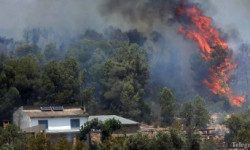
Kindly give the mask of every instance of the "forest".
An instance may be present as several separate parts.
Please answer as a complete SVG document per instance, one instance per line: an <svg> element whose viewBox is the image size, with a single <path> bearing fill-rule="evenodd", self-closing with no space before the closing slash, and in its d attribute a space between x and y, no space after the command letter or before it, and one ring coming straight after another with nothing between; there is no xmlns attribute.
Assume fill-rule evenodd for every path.
<svg viewBox="0 0 250 150"><path fill-rule="evenodd" d="M152 112L150 106L151 101L146 97L154 97L162 107L173 107L165 109L174 109L179 103L170 89L163 86L155 89L153 83L150 83L150 74L147 50L138 43L129 40L126 34L117 29L113 31L114 38L108 40L102 37L102 34L92 31L87 31L82 35L72 41L72 43L67 49L59 48L56 43L49 43L42 48L36 45L36 38L37 30L33 29L29 33L32 40L26 39L24 43L11 41L11 43L2 42L1 63L1 111L1 120L11 120L11 116L14 110L23 105L33 105L37 106L56 105L75 105L86 106L88 114L117 114L129 118L150 123L153 117L157 121L157 113ZM136 31L128 33L140 37L140 33ZM4 37L2 41L8 41ZM172 97L170 101L167 96ZM149 95L152 93L157 93L154 95Z"/></svg>
<svg viewBox="0 0 250 150"><path fill-rule="evenodd" d="M39 106L56 105L75 105L86 106L87 113L91 115L110 114L115 114L141 122L163 127L181 123L174 118L179 117L187 118L184 121L187 127L201 128L206 126L209 121L210 114L203 98L198 95L192 101L184 103L183 109L177 110L177 107L182 106L170 88L165 87L153 88L150 82L150 74L147 50L141 45L140 41L132 41L128 38L131 33L134 36L143 38L141 34L135 30L128 33L123 33L117 29L110 28L114 37L111 39L105 39L102 34L89 30L82 35L73 40L71 44L66 48L58 45L58 43L49 43L42 47L38 46L36 39L41 36L42 30L33 29L29 32L29 36L24 36L24 38L31 37L23 42L15 42L2 37L1 50L1 76L0 80L1 84L0 94L1 100L0 106L1 116L1 120L11 120L13 112L19 107L25 105ZM155 98L161 111L153 111L150 105L151 101L146 97L154 97L149 94L157 93ZM24 135L21 136L21 144L28 140L32 148L33 142L42 142L47 140L37 137L36 141L31 140L27 137L23 139ZM2 129L2 143L5 141L4 135L10 132L18 132L18 127L12 126L6 131ZM169 135L158 133L161 138L169 138ZM181 131L173 130L173 134L182 134ZM22 146L14 144L15 149L20 149ZM138 134L139 138L143 139L147 137ZM101 146L106 146L97 144L97 148ZM20 139L17 136L12 139ZM125 139L120 140L125 141Z"/></svg>
<svg viewBox="0 0 250 150"><path fill-rule="evenodd" d="M249 143L250 139L249 97L250 91L249 79L250 49L248 27L250 23L247 19L250 3L246 0L237 3L230 0L210 0L203 2L196 0L155 0L142 0L138 1L110 0L101 1L97 0L71 1L64 0L52 2L48 0L40 1L33 1L25 0L21 2L14 0L10 2L4 0L0 6L0 123L4 121L12 121L12 113L21 106L81 106L90 115L116 115L148 125L155 129L164 128L168 132L158 132L151 137L140 133L131 136L113 137L112 133L122 128L121 121L113 119L103 121L97 120L87 121L80 129L74 146L64 138L58 138L56 144L50 142L43 134L39 134L34 138L27 135L15 125L10 125L5 128L0 124L0 149L9 150L71 150L85 150L89 149L100 150L209 150L217 149L222 143L227 147L236 142ZM215 136L222 134L223 138L215 140L209 138L205 140L203 135L197 132L211 127L216 128ZM87 135L93 130L100 131L101 141L87 147Z"/></svg>

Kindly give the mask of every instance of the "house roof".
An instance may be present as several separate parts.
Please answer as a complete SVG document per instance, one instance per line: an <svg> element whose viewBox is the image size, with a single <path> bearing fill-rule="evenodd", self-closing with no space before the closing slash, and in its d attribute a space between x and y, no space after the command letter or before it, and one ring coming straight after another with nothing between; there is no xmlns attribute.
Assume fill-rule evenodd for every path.
<svg viewBox="0 0 250 150"><path fill-rule="evenodd" d="M113 119L113 118L120 121L122 123L120 124L127 125L135 125L139 124L138 122L128 119L115 115L99 115L97 116L89 116L88 121L90 121L96 118L101 121L105 121L109 119Z"/></svg>
<svg viewBox="0 0 250 150"><path fill-rule="evenodd" d="M84 117L89 115L79 106L64 106L62 111L52 111L54 110L46 111L42 111L40 107L28 106L23 106L22 111L31 118L48 118L53 117L51 118L58 117Z"/></svg>

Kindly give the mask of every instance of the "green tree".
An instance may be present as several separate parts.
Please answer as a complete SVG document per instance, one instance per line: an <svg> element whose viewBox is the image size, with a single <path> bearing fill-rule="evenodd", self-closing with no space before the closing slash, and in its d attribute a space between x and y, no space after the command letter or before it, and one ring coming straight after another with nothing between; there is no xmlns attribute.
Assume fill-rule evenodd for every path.
<svg viewBox="0 0 250 150"><path fill-rule="evenodd" d="M187 126L188 127L193 125L194 117L194 106L192 102L185 102L183 105L183 107L180 113L180 116L184 119L184 123L186 127Z"/></svg>
<svg viewBox="0 0 250 150"><path fill-rule="evenodd" d="M115 44L112 43L108 41L103 40L99 41L91 39L84 37L80 37L74 41L72 45L67 51L65 54L66 59L67 58L71 58L72 57L76 59L79 62L80 66L80 70L85 72L86 79L87 79L85 83L86 86L91 88L95 88L94 92L96 96L100 95L99 91L101 90L101 86L99 80L102 75L101 70L102 64L112 55L113 55L115 47Z"/></svg>
<svg viewBox="0 0 250 150"><path fill-rule="evenodd" d="M16 87L14 85L16 73L13 67L5 64L3 64L1 62L0 67L0 115L0 120L8 120L12 115L14 107L17 106L18 103L20 103L20 93Z"/></svg>
<svg viewBox="0 0 250 150"><path fill-rule="evenodd" d="M146 135L138 134L130 136L129 136L125 143L125 150L150 150L150 141Z"/></svg>
<svg viewBox="0 0 250 150"><path fill-rule="evenodd" d="M15 56L19 58L24 57L30 55L37 56L39 58L41 57L40 50L38 46L37 45L23 44L24 45L19 45L15 51Z"/></svg>
<svg viewBox="0 0 250 150"><path fill-rule="evenodd" d="M134 88L131 84L132 83L127 82L126 84L125 82L122 88L121 95L121 112L122 116L127 117L138 118L139 120L138 116L140 115L141 111L139 105L140 98L137 92L136 94Z"/></svg>
<svg viewBox="0 0 250 150"><path fill-rule="evenodd" d="M190 131L187 132L187 138L186 136L187 140L187 144L188 150L200 150L201 148L201 138L200 134L194 133L194 132L190 130Z"/></svg>
<svg viewBox="0 0 250 150"><path fill-rule="evenodd" d="M3 63L10 58L8 56L6 53L7 52L0 52L0 63Z"/></svg>
<svg viewBox="0 0 250 150"><path fill-rule="evenodd" d="M101 106L100 105L96 100L94 96L94 89L89 87L85 87L87 88L82 89L80 94L80 98L81 104L85 105L87 108L87 112L92 115L99 114L102 112Z"/></svg>
<svg viewBox="0 0 250 150"><path fill-rule="evenodd" d="M57 139L57 149L60 150L71 150L71 146L72 147L70 143L68 142L66 138L61 138Z"/></svg>
<svg viewBox="0 0 250 150"><path fill-rule="evenodd" d="M6 144L2 144L4 145L0 146L0 149L3 150L14 150L14 147L12 145Z"/></svg>
<svg viewBox="0 0 250 150"><path fill-rule="evenodd" d="M246 128L248 129L244 128L239 128L237 132L237 135L235 139L237 141L245 143L249 143L250 141L250 129Z"/></svg>
<svg viewBox="0 0 250 150"><path fill-rule="evenodd" d="M118 50L113 57L107 60L102 68L103 76L101 82L104 88L103 91L104 103L105 109L109 109L113 112L123 115L129 118L133 118L139 120L144 116L141 106L147 107L143 103L142 97L144 94L144 89L146 84L148 80L149 73L148 68L148 62L147 62L145 50L138 46L134 44L130 45L128 43L124 43Z"/></svg>
<svg viewBox="0 0 250 150"><path fill-rule="evenodd" d="M84 123L84 126L81 126L80 132L78 136L78 137L81 141L84 140L84 141L87 140L87 133L88 135L92 128L93 129L100 130L101 128L102 122L95 118L96 119L94 119L90 121L86 121L88 122Z"/></svg>
<svg viewBox="0 0 250 150"><path fill-rule="evenodd" d="M200 150L216 150L217 148L216 142L211 138L210 139L203 142L202 145L202 149Z"/></svg>
<svg viewBox="0 0 250 150"><path fill-rule="evenodd" d="M79 139L81 140L85 140L87 139L86 135L93 129L101 130L101 139L102 141L106 140L111 136L114 131L120 129L122 126L120 121L113 118L114 119L110 119L103 121L105 122L100 121L96 118L90 121L88 121L83 125L85 126L81 126L80 132L79 135Z"/></svg>
<svg viewBox="0 0 250 150"><path fill-rule="evenodd" d="M53 61L45 65L42 70L42 99L45 101L42 103L53 104L62 104L60 105L67 104L65 105L79 104L80 102L80 73L78 64L76 60L74 59L67 59L59 63Z"/></svg>
<svg viewBox="0 0 250 150"><path fill-rule="evenodd" d="M77 140L73 150L87 150L87 148L83 142L78 140Z"/></svg>
<svg viewBox="0 0 250 150"><path fill-rule="evenodd" d="M195 109L194 114L195 112L194 121L195 127L202 128L202 127L206 127L207 125L210 121L210 114L208 108L206 107L205 100L201 97L198 95L195 98L194 103L194 107Z"/></svg>
<svg viewBox="0 0 250 150"><path fill-rule="evenodd" d="M183 118L185 126L187 127L202 128L206 127L207 125L210 121L210 114L208 109L203 98L198 95L195 98L195 100L191 102L185 102L182 107L182 109L180 113L180 116Z"/></svg>
<svg viewBox="0 0 250 150"><path fill-rule="evenodd" d="M163 120L163 124L166 125L171 125L174 119L174 118L176 111L175 112L176 106L176 102L175 97L171 90L168 88L163 88L161 92L160 93L160 98L161 112L161 116Z"/></svg>
<svg viewBox="0 0 250 150"><path fill-rule="evenodd" d="M4 128L0 128L0 148L2 149L3 147L7 148L7 147L11 149L12 148L16 150L26 150L27 148L27 138L25 134L19 128L14 125L8 125L7 128L3 129Z"/></svg>
<svg viewBox="0 0 250 150"><path fill-rule="evenodd" d="M55 43L50 43L46 45L43 53L44 58L45 62L45 63L49 62L53 60L59 60L60 56L60 53L58 49L57 48Z"/></svg>
<svg viewBox="0 0 250 150"><path fill-rule="evenodd" d="M152 137L154 138L150 140L150 144L149 149L152 150L173 150L173 142L170 135L166 133L158 132L160 133L157 133L155 137Z"/></svg>
<svg viewBox="0 0 250 150"><path fill-rule="evenodd" d="M185 134L179 130L172 128L170 130L170 134L173 145L173 147L175 150L179 150L186 149L187 147L186 142L187 140L185 138Z"/></svg>
<svg viewBox="0 0 250 150"><path fill-rule="evenodd" d="M250 116L250 111L248 110L240 113L234 114L233 114L224 122L226 123L224 123L229 130L229 134L228 132L225 136L225 141L228 143L235 142L233 141L244 142L250 142L249 136L250 130L249 131L250 123L250 119L249 114Z"/></svg>
<svg viewBox="0 0 250 150"><path fill-rule="evenodd" d="M11 73L11 76L14 76L14 80L13 85L18 91L20 94L21 98L21 102L19 102L19 104L26 105L30 105L39 100L40 97L39 96L41 84L40 75L40 66L36 57L32 56L28 56L20 59L11 59L7 61L5 65L8 66L9 69L13 69L14 73Z"/></svg>
<svg viewBox="0 0 250 150"><path fill-rule="evenodd" d="M124 148L125 145L124 144L127 138L125 137L110 137L109 139L104 141L100 143L96 143L94 146L94 149L101 150L124 150L125 146Z"/></svg>
<svg viewBox="0 0 250 150"><path fill-rule="evenodd" d="M238 130L243 128L243 122L244 122L242 117L239 115L232 114L230 118L227 120L226 120L225 124L227 128L229 128L231 138L232 137L236 137L237 135Z"/></svg>
<svg viewBox="0 0 250 150"><path fill-rule="evenodd" d="M32 137L30 138L29 141L29 149L32 150L47 150L48 148L47 144L47 140L45 136L45 134L41 133L39 134L38 134L34 137L36 138Z"/></svg>
<svg viewBox="0 0 250 150"><path fill-rule="evenodd" d="M102 126L101 127L102 141L106 140L111 136L114 131L119 130L122 126L120 121L113 118L114 119L109 119L103 122Z"/></svg>

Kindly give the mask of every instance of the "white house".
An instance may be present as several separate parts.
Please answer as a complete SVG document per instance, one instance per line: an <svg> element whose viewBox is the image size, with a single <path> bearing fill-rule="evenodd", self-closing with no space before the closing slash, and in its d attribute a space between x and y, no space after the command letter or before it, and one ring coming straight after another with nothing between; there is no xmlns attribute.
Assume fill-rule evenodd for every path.
<svg viewBox="0 0 250 150"><path fill-rule="evenodd" d="M74 142L74 138L76 137L76 133L80 132L80 127L86 122L96 118L101 121L105 121L113 118L120 121L123 127L115 133L127 135L136 133L139 129L139 123L129 119L114 115L107 115L89 116L83 108L79 106L48 106L44 107L26 106L22 106L13 113L13 123L18 126L27 133L35 134L41 132L46 132L46 136L49 137L51 142L56 142L56 138L63 138L61 137L67 138L69 142Z"/></svg>
<svg viewBox="0 0 250 150"><path fill-rule="evenodd" d="M55 137L60 137L65 136L69 141L73 141L72 140L75 135L75 133L79 132L80 126L84 124L88 119L88 115L82 107L74 106L55 106L37 107L23 106L13 113L13 123L20 127L20 128L25 131L36 132L40 132L33 129L40 129L38 128L34 128L42 125L46 128L45 130L48 136Z"/></svg>

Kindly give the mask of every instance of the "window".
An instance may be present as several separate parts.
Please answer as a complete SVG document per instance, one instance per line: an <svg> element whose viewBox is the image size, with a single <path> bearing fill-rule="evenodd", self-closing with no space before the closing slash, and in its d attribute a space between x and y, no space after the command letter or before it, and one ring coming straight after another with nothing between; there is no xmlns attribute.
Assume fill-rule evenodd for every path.
<svg viewBox="0 0 250 150"><path fill-rule="evenodd" d="M45 125L46 129L48 129L48 120L38 120L38 124L41 125Z"/></svg>
<svg viewBox="0 0 250 150"><path fill-rule="evenodd" d="M79 119L71 119L71 128L79 128L80 127L80 123Z"/></svg>

